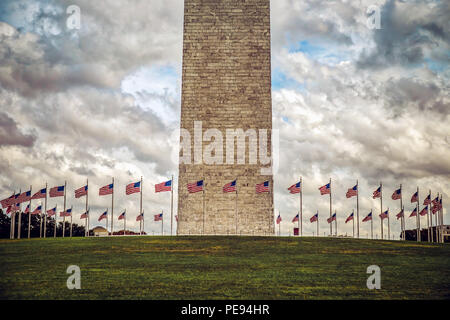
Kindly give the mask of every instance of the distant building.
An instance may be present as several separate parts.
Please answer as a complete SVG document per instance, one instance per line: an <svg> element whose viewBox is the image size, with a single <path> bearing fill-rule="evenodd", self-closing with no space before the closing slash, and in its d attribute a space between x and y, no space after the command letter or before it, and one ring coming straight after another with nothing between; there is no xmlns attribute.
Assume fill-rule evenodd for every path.
<svg viewBox="0 0 450 320"><path fill-rule="evenodd" d="M108 236L109 234L107 230L103 227L98 226L94 228L91 231L94 236Z"/></svg>
<svg viewBox="0 0 450 320"><path fill-rule="evenodd" d="M450 225L443 225L441 229L444 237L444 242L450 242ZM405 234L406 240L415 241L417 241L417 234L416 230L405 230ZM428 241L428 228L424 228L420 230L421 236L421 241ZM433 242L436 242L436 227L434 226L430 228L432 233L433 233Z"/></svg>

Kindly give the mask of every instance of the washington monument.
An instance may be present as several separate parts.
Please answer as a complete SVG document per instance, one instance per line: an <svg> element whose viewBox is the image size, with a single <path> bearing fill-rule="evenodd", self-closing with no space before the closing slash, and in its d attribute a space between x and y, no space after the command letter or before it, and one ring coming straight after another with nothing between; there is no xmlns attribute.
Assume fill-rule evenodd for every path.
<svg viewBox="0 0 450 320"><path fill-rule="evenodd" d="M178 234L269 235L274 233L273 198L273 179L270 173L272 150L271 60L270 47L270 0L184 0L184 23L181 112L181 141L178 193ZM202 191L190 193L186 185L203 181ZM235 192L225 192L224 186L235 181ZM257 193L256 184L264 184L268 187L266 191Z"/></svg>

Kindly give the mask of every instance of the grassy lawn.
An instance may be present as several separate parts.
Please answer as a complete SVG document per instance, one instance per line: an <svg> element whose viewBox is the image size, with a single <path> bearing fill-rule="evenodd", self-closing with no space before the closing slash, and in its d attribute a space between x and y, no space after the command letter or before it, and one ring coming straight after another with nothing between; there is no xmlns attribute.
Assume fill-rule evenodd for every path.
<svg viewBox="0 0 450 320"><path fill-rule="evenodd" d="M450 299L450 245L408 243L396 241L375 241L359 239L252 237L152 237L140 237L40 239L24 240L0 240L0 299ZM81 290L69 290L66 286L67 275L66 270L69 265L78 265L81 270ZM374 264L381 268L381 290L367 290L367 266Z"/></svg>

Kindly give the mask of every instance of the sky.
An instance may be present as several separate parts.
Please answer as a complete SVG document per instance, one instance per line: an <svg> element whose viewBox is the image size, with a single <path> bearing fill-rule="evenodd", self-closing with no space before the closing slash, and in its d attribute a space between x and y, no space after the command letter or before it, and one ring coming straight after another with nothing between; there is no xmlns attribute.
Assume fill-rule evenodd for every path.
<svg viewBox="0 0 450 320"><path fill-rule="evenodd" d="M360 220L373 210L375 236L380 237L379 202L371 197L380 182L384 185L383 207L390 210L391 236L399 237L400 223L394 217L400 210L400 202L389 199L392 193L402 183L407 229L415 228L415 219L408 217L414 206L409 199L419 186L421 203L429 191L443 195L445 224L450 224L448 215L450 190L450 123L449 119L450 1L365 1L271 0L272 85L273 128L280 132L279 170L274 177L275 219L279 212L282 216L281 233L289 236L295 224L291 223L299 208L298 196L289 194L287 188L303 176L303 235L312 235L316 228L308 219L319 210L320 234L328 232L329 198L320 195L318 188L332 179L333 205L338 217L338 233L352 235L352 224L343 222L356 206L356 198L346 199L345 192L359 181ZM183 11L183 0L147 1L5 0L0 2L0 198L5 198L15 191L28 189L31 184L34 190L68 183L67 206L73 206L74 222L85 224L78 218L84 210L84 199L74 199L73 190L84 185L89 177L91 225L105 225L96 219L111 203L110 196L98 197L98 188L115 180L115 226L120 225L116 218L124 208L128 211L127 228L138 230L139 193L125 197L125 185L143 178L143 205L146 217L145 232L160 234L160 222L149 221L153 214L170 212L170 193L154 193L154 184L176 177L180 118ZM368 28L368 6L376 6L380 15L380 29ZM80 7L80 29L67 26L73 13L65 11L72 5ZM361 237L370 234L370 222L361 223ZM47 205L62 207L62 198L51 198ZM171 233L167 215L164 225L165 233Z"/></svg>

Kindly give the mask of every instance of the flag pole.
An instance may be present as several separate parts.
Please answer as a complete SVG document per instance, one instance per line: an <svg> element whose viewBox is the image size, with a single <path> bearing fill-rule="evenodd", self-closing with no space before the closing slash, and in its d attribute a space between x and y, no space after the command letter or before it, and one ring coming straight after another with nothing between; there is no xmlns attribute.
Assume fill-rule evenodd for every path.
<svg viewBox="0 0 450 320"><path fill-rule="evenodd" d="M141 184L140 201L140 208L139 215L143 214L142 213L142 206L143 190L143 178L141 175ZM144 219L143 215L141 220L140 218L140 235L142 235L143 223L143 217Z"/></svg>
<svg viewBox="0 0 450 320"><path fill-rule="evenodd" d="M388 226L388 240L390 240L390 219L389 215L390 217L389 210L389 206L387 209Z"/></svg>
<svg viewBox="0 0 450 320"><path fill-rule="evenodd" d="M86 217L85 224L85 237L89 236L89 232L88 221L89 217L88 208L88 199L89 189L88 184L88 180L87 178L86 185L87 189L86 192L86 196L85 211L87 215Z"/></svg>
<svg viewBox="0 0 450 320"><path fill-rule="evenodd" d="M64 206L63 210L64 214L63 219L63 239L65 236L65 219L66 203L66 184L67 184L65 180L64 195ZM55 213L55 217L57 215L56 211Z"/></svg>
<svg viewBox="0 0 450 320"><path fill-rule="evenodd" d="M111 215L111 236L113 236L113 227L114 215L113 217L114 209L114 188L115 190L114 185L114 177L112 177L113 190L112 193L112 198Z"/></svg>
<svg viewBox="0 0 450 320"><path fill-rule="evenodd" d="M357 238L359 238L359 228L360 230L359 221L359 183L357 179L357 200L356 198L357 202Z"/></svg>
<svg viewBox="0 0 450 320"><path fill-rule="evenodd" d="M174 182L173 184L174 177L173 179L173 175L172 173L171 186L171 230L170 234L172 237L173 233L173 190L174 188L173 186Z"/></svg>
<svg viewBox="0 0 450 320"><path fill-rule="evenodd" d="M335 210L336 217L335 220L335 236L337 237L338 234L337 229L337 211Z"/></svg>
<svg viewBox="0 0 450 320"><path fill-rule="evenodd" d="M330 179L330 183L329 181L330 185L330 219L332 216L332 194L331 181L331 177ZM332 236L332 223L330 223L330 236Z"/></svg>
<svg viewBox="0 0 450 320"><path fill-rule="evenodd" d="M164 218L163 209L162 212L162 218L161 223L162 221L161 228L161 235L163 236L164 235L163 230Z"/></svg>
<svg viewBox="0 0 450 320"><path fill-rule="evenodd" d="M11 209L10 216L10 239L12 239L12 232L13 218L13 214L12 209ZM14 189L13 195L15 195L15 191ZM10 205L9 208L12 208L11 207Z"/></svg>
<svg viewBox="0 0 450 320"><path fill-rule="evenodd" d="M41 213L39 214L40 228L40 238L42 238L42 223L43 225L42 217L43 219L42 214L42 200L40 203L41 209Z"/></svg>
<svg viewBox="0 0 450 320"><path fill-rule="evenodd" d="M440 239L441 243L444 243L443 232L443 227L444 223L443 218L443 207L442 203L443 199L442 200L443 196L441 193L440 204L440 211L439 209L440 217Z"/></svg>
<svg viewBox="0 0 450 320"><path fill-rule="evenodd" d="M383 210L383 201L382 203L383 193L382 182L380 182L380 213L382 216ZM380 221L381 219L381 239L384 239L383 232L383 220L381 217Z"/></svg>
<svg viewBox="0 0 450 320"><path fill-rule="evenodd" d="M203 222L202 231L202 235L204 235L205 229L205 191L206 183L205 185L204 176L202 181L203 185L202 187L203 199Z"/></svg>
<svg viewBox="0 0 450 320"><path fill-rule="evenodd" d="M125 208L124 222L124 232L123 234L125 237L126 233L126 210Z"/></svg>
<svg viewBox="0 0 450 320"><path fill-rule="evenodd" d="M281 221L280 219L279 226L279 236L281 236ZM281 218L281 214L279 210L279 215Z"/></svg>
<svg viewBox="0 0 450 320"><path fill-rule="evenodd" d="M44 207L45 205L44 212L44 233L43 237L46 238L47 224L47 206L48 190L48 184L46 181L46 186L45 191L46 189L45 198L45 202Z"/></svg>
<svg viewBox="0 0 450 320"><path fill-rule="evenodd" d="M373 241L373 220L374 216L373 218L372 208L371 211L372 215L371 224L371 238Z"/></svg>
<svg viewBox="0 0 450 320"><path fill-rule="evenodd" d="M428 241L429 243L431 238L430 233L430 217L431 201L431 190L429 190L430 203L428 204L427 205L427 229Z"/></svg>
<svg viewBox="0 0 450 320"><path fill-rule="evenodd" d="M438 201L438 205L437 203L438 209L438 211L435 212L435 225L436 229L435 234L436 243L438 243L438 221L439 207L439 192L437 195Z"/></svg>
<svg viewBox="0 0 450 320"><path fill-rule="evenodd" d="M21 225L22 209L22 205L20 202L19 207L19 213L18 226L17 239L20 239L21 237Z"/></svg>
<svg viewBox="0 0 450 320"><path fill-rule="evenodd" d="M317 227L316 225L317 229L317 235L319 238L319 219L318 210L317 212ZM331 185L330 186L331 188Z"/></svg>
<svg viewBox="0 0 450 320"><path fill-rule="evenodd" d="M236 182L235 189L236 190L235 195L235 233L237 236L238 232L238 178L236 178Z"/></svg>
<svg viewBox="0 0 450 320"><path fill-rule="evenodd" d="M55 208L54 221L55 219L54 226L54 238L56 238L56 233L57 227L56 229L57 221L57 204L56 203Z"/></svg>
<svg viewBox="0 0 450 320"><path fill-rule="evenodd" d="M404 212L402 211L401 221L401 236L404 241L405 239L405 233L404 216ZM403 207L402 194L403 196L402 188L402 184L400 184L400 203L401 211Z"/></svg>
<svg viewBox="0 0 450 320"><path fill-rule="evenodd" d="M420 223L419 206L419 188L417 185L417 194L416 211L416 237L417 242L420 242L421 240Z"/></svg>
<svg viewBox="0 0 450 320"><path fill-rule="evenodd" d="M32 192L32 187L30 184L30 198L29 202L28 219L28 239L30 239L30 235L31 235L30 231L31 223L31 205L32 199L31 199L32 197L31 192L32 194L31 190Z"/></svg>
<svg viewBox="0 0 450 320"><path fill-rule="evenodd" d="M303 186L302 177L300 177L300 217L299 221L300 225L300 236L302 236L302 200Z"/></svg>
<svg viewBox="0 0 450 320"><path fill-rule="evenodd" d="M355 223L354 208L352 211L353 217L352 221L353 227L353 238L355 238Z"/></svg>

